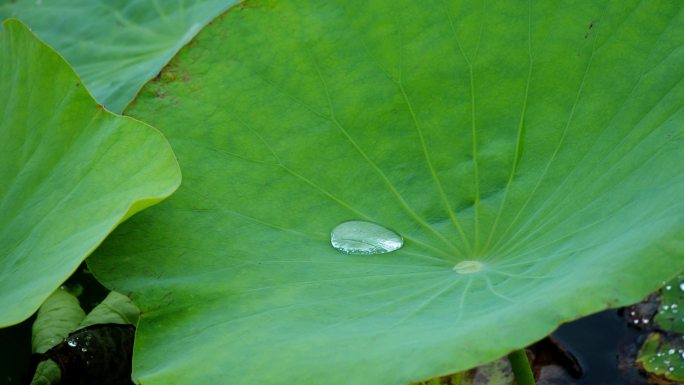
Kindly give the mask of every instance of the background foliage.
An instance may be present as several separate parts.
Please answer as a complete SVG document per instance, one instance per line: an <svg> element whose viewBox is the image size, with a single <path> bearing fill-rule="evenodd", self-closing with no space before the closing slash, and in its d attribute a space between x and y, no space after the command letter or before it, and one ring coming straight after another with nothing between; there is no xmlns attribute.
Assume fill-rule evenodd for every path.
<svg viewBox="0 0 684 385"><path fill-rule="evenodd" d="M114 0L101 1L83 0L1 0L0 5L0 20L10 17L18 18L28 25L40 38L63 55L74 68L98 102L102 104L110 111L121 112L134 97L144 83L154 77L182 46L189 42L206 23L237 2L237 0Z"/></svg>

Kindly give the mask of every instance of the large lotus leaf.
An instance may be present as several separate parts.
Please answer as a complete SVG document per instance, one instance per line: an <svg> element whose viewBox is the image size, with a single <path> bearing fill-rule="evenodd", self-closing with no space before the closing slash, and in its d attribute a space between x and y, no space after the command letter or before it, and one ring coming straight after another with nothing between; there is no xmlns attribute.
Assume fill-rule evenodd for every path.
<svg viewBox="0 0 684 385"><path fill-rule="evenodd" d="M108 109L115 112L121 112L146 82L155 76L160 70L203 26L239 0L113 0L103 1L81 0L0 0L0 20L10 17L18 18L28 24L38 36L64 56L75 69L95 98Z"/></svg>
<svg viewBox="0 0 684 385"><path fill-rule="evenodd" d="M134 356L134 377L143 384L258 384L397 385L463 370L494 359L543 337L563 322L610 307L633 303L684 268L684 82L684 10L673 1L391 1L266 0L249 2L210 25L172 61L165 80L149 84L128 113L159 126L175 147L186 179L175 196L116 230L90 263L96 275L118 291L132 294L142 310ZM331 246L331 229L349 220L372 221L403 236L403 248L384 254L345 254ZM367 249L396 247L366 239Z"/></svg>
<svg viewBox="0 0 684 385"><path fill-rule="evenodd" d="M117 224L133 214L166 198L177 188L180 182L179 168L169 144L158 130L136 120L115 115L97 105L73 71L59 55L40 41L19 21L9 20L0 34L0 148L0 309L0 327L14 324L27 318L78 266Z"/></svg>

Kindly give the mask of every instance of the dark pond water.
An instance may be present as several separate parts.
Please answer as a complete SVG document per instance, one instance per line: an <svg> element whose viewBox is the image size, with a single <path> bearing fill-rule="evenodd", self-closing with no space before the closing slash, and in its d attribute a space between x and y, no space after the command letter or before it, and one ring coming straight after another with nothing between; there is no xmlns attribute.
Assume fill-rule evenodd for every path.
<svg viewBox="0 0 684 385"><path fill-rule="evenodd" d="M581 385L647 385L646 377L633 365L640 344L645 336L645 332L629 326L627 320L621 316L618 310L608 310L561 326L552 336L570 354L576 358L581 368L581 376L573 380L572 384Z"/></svg>
<svg viewBox="0 0 684 385"><path fill-rule="evenodd" d="M28 360L31 354L31 327L34 317L18 325L8 328L0 329L0 372L2 375L0 378L0 384L7 385L17 385L21 384L21 379L28 369L29 362Z"/></svg>

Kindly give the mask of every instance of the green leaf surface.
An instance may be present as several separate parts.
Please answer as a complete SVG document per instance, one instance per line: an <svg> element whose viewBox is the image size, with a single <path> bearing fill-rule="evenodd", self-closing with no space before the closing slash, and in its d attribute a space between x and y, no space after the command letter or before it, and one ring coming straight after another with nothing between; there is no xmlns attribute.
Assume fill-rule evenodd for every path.
<svg viewBox="0 0 684 385"><path fill-rule="evenodd" d="M6 21L0 36L0 127L0 306L0 327L11 325L29 317L40 305L79 265L116 225L135 213L168 197L180 183L179 168L169 144L158 130L136 120L115 115L97 105L73 71L61 57L34 36L26 26L15 20Z"/></svg>
<svg viewBox="0 0 684 385"><path fill-rule="evenodd" d="M32 352L42 354L62 342L72 332L77 329L86 316L76 296L64 288L59 288L48 297L38 310L36 319L32 326ZM61 379L61 368L53 361L48 359L38 363L30 385L44 385L59 384Z"/></svg>
<svg viewBox="0 0 684 385"><path fill-rule="evenodd" d="M132 295L142 312L135 345L134 378L144 384L230 383L253 384L401 385L472 368L542 338L563 322L607 308L634 303L684 267L684 163L681 158L684 133L684 10L672 1L589 1L530 2L520 1L248 1L208 27L172 61L159 81L148 84L128 113L160 127L176 149L185 181L174 197L118 228L89 263L96 276L118 291ZM342 223L355 220L375 223L402 237L403 248L382 254L347 254L331 246L331 231ZM354 235L351 241L378 246Z"/></svg>
<svg viewBox="0 0 684 385"><path fill-rule="evenodd" d="M75 69L95 98L110 111L121 112L146 82L156 76L181 47L191 40L205 24L239 0L166 0L162 1L132 0L99 1L83 0L20 0L14 1L2 0L0 4L0 20L12 17L22 20L43 40L62 54Z"/></svg>

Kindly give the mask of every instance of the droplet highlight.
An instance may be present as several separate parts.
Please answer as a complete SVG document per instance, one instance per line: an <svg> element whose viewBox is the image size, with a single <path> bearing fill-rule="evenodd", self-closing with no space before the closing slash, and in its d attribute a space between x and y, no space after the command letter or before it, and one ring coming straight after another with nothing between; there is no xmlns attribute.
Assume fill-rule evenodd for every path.
<svg viewBox="0 0 684 385"><path fill-rule="evenodd" d="M403 246L403 238L395 232L375 223L366 221L353 220L341 223L332 230L331 235L331 243L334 248L346 254L356 254L367 255L388 253L397 250Z"/></svg>
<svg viewBox="0 0 684 385"><path fill-rule="evenodd" d="M460 274L469 274L481 271L484 267L484 264L482 262L470 260L465 260L467 261L462 261L455 265L453 269L456 272Z"/></svg>

